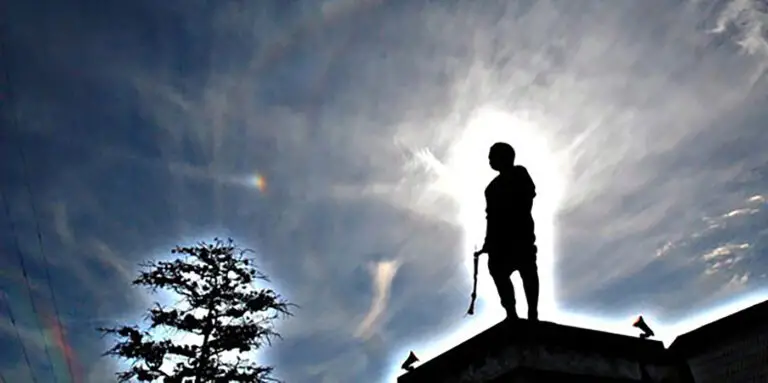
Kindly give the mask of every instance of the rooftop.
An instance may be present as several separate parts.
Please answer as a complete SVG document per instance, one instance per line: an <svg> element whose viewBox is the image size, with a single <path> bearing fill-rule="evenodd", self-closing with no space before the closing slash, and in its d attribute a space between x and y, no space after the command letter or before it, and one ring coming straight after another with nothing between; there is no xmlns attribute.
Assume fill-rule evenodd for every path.
<svg viewBox="0 0 768 383"><path fill-rule="evenodd" d="M690 351L702 349L711 344L713 339L724 342L752 332L757 327L768 325L768 301L764 301L740 311L707 324L675 338L669 349L674 352L680 354L688 354Z"/></svg>
<svg viewBox="0 0 768 383"><path fill-rule="evenodd" d="M645 339L593 330L573 327L545 321L537 322L521 320L513 324L499 323L440 355L418 366L414 370L400 376L398 383L423 382L455 376L472 364L483 361L487 357L497 354L511 345L525 346L530 345L552 346L587 353L623 358L640 362L666 364L695 350L701 350L713 344L712 339L724 342L752 333L757 328L768 325L768 301L764 301L733 314L722 318L677 337L667 351L660 341ZM525 373L524 368L511 374ZM590 377L584 377L585 381L590 381Z"/></svg>
<svg viewBox="0 0 768 383"><path fill-rule="evenodd" d="M623 357L633 360L649 362L659 362L665 357L664 346L660 341L650 340L593 330L573 327L544 321L534 322L521 320L513 324L502 322L484 331L442 354L418 366L414 370L403 375L397 381L401 383L422 382L454 375L474 362L483 360L487 356L497 354L510 345L544 345L615 357Z"/></svg>

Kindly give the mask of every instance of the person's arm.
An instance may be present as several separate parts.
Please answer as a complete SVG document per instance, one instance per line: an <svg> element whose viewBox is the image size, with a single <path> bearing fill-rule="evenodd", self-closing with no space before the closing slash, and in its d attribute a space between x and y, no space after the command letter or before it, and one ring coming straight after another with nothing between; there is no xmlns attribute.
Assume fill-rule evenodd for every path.
<svg viewBox="0 0 768 383"><path fill-rule="evenodd" d="M536 195L535 185L529 173L525 167L521 167L521 187L522 195L527 198L534 199Z"/></svg>
<svg viewBox="0 0 768 383"><path fill-rule="evenodd" d="M486 216L486 227L484 240L481 249L475 252L473 255L478 256L484 253L487 253L488 249L489 235L489 229L488 231L489 225L488 221L490 212L489 209L489 199L492 197L487 193L490 191L486 190L485 196L486 204L486 210L485 208Z"/></svg>
<svg viewBox="0 0 768 383"><path fill-rule="evenodd" d="M488 244L489 240L488 231L487 229L488 225L486 225L486 233L484 241L482 246L481 249L475 252L475 256L477 256L488 252Z"/></svg>

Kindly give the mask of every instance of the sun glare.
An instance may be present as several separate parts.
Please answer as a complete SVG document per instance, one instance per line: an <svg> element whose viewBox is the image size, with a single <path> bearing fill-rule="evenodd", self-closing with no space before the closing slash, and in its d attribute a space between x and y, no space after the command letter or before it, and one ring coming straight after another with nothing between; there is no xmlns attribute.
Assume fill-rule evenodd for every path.
<svg viewBox="0 0 768 383"><path fill-rule="evenodd" d="M555 223L554 218L562 194L564 178L541 127L522 116L492 108L484 108L477 111L451 150L446 165L457 181L456 197L461 205L458 220L465 229L464 253L469 254L483 243L485 228L485 210L484 189L497 173L488 166L488 150L495 142L505 142L511 144L517 152L516 162L527 168L536 185L537 195L534 201L533 215L536 223L537 246L539 250L538 261L541 283L540 314L543 319L551 318L555 310L553 265L555 237ZM481 278L478 283L478 310L480 316L503 317L504 311L497 302L495 287L489 278ZM528 312L524 299L519 299L518 312ZM513 280L517 291L521 291L521 282L515 273ZM471 257L467 256L466 266L471 273L472 267Z"/></svg>
<svg viewBox="0 0 768 383"><path fill-rule="evenodd" d="M497 173L489 167L488 160L489 149L495 142L507 142L515 148L517 163L527 168L536 186L537 195L534 201L533 216L535 221L538 251L537 263L541 280L539 310L542 320L553 320L556 312L553 264L555 245L555 217L565 186L565 176L558 163L559 158L552 150L542 127L521 113L514 113L491 107L485 107L479 109L473 114L449 151L440 179L436 181L434 186L449 194L459 202L460 209L456 221L465 229L462 253L466 255L465 265L468 277L472 276L473 264L471 254L483 244L485 230L485 203L484 190ZM434 341L414 346L420 360L424 362L496 324L506 315L499 303L495 287L487 274L486 255L479 264L478 293L475 316L467 317L465 324ZM527 313L527 306L523 297L522 283L518 275L512 277L518 299L518 313ZM407 355L407 349L396 354Z"/></svg>
<svg viewBox="0 0 768 383"><path fill-rule="evenodd" d="M507 142L516 149L518 163L526 167L534 180L537 190L533 211L536 227L538 262L541 285L539 309L541 319L571 326L637 337L641 331L631 325L641 314L655 333L653 339L662 341L667 347L678 336L699 326L764 300L768 293L755 294L674 324L664 323L652 312L627 313L608 318L582 313L560 311L556 303L554 271L556 232L555 218L566 186L566 172L562 170L560 154L552 151L542 126L522 115L493 108L482 108L475 113L450 150L442 172L443 177L436 182L436 187L451 194L461 204L457 221L464 229L463 252L466 256L467 275L471 279L473 267L471 253L483 243L485 228L485 210L484 189L496 174L488 165L488 151L495 142ZM498 323L506 315L499 303L495 287L488 275L484 257L480 264L478 278L478 297L475 316L466 318L463 324L429 341L409 345L394 355L403 359L411 348L424 363ZM512 278L518 300L517 310L523 317L527 310L520 278L516 273ZM389 378L394 379L403 372L395 369L402 360L395 360Z"/></svg>

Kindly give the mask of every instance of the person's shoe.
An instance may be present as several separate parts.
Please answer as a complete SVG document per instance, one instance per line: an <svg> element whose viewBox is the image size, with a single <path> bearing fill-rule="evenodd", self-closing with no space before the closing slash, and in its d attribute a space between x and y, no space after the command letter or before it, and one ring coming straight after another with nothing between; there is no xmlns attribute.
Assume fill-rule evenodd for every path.
<svg viewBox="0 0 768 383"><path fill-rule="evenodd" d="M505 320L507 322L514 322L519 320L520 319L516 312L512 311L508 311Z"/></svg>
<svg viewBox="0 0 768 383"><path fill-rule="evenodd" d="M527 319L530 321L537 322L539 321L538 317L538 313L536 312L529 312L528 315Z"/></svg>

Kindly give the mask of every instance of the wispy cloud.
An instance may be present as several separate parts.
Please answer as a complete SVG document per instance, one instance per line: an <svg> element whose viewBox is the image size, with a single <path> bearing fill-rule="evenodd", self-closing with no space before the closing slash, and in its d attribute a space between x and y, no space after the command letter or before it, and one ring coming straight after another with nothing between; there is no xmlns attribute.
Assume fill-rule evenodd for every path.
<svg viewBox="0 0 768 383"><path fill-rule="evenodd" d="M739 244L727 244L716 248L702 255L702 259L707 262L709 266L706 272L710 274L718 271L719 269L732 266L742 258L736 254L741 250L745 250L749 248L749 244L743 243Z"/></svg>
<svg viewBox="0 0 768 383"><path fill-rule="evenodd" d="M764 76L768 66L768 6L763 0L737 0L715 1L693 0L694 3L706 4L720 10L716 17L715 26L708 32L719 35L724 35L732 40L740 49L743 53L757 56L761 63L752 78L755 83Z"/></svg>
<svg viewBox="0 0 768 383"><path fill-rule="evenodd" d="M8 317L3 317L0 321L0 330L3 334L3 337L7 339L13 339L14 347L18 347L20 346L16 340L18 331L20 337L30 356L36 363L43 362L48 362L45 358L45 345L47 341L43 335L35 329L22 323L18 323L14 326ZM21 352L19 352L18 356L21 356Z"/></svg>
<svg viewBox="0 0 768 383"><path fill-rule="evenodd" d="M374 290L370 309L363 320L358 327L355 334L358 337L365 339L370 338L375 330L374 327L381 318L389 299L391 283L394 278L399 266L397 261L382 261L371 266L372 279Z"/></svg>

